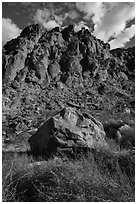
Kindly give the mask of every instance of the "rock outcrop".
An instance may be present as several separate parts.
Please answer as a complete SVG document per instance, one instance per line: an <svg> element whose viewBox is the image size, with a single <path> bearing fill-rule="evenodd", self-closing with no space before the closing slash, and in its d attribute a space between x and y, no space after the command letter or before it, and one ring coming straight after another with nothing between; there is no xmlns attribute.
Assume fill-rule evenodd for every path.
<svg viewBox="0 0 137 204"><path fill-rule="evenodd" d="M57 152L59 148L63 150L71 150L71 153L72 152L79 149L81 150L86 149L96 148L98 146L102 146L106 145L105 138L105 133L103 127L103 125L93 117L90 115L86 113L82 113L74 108L65 108L63 109L51 118L47 120L29 140L32 152L36 154L48 154Z"/></svg>
<svg viewBox="0 0 137 204"><path fill-rule="evenodd" d="M119 75L120 72L124 73L126 78L128 77L133 80L135 79L135 47L131 47L133 48L123 49L125 48L120 48L112 50L111 51L110 53L112 54L111 56L110 63L111 67L110 65L110 72L114 73L114 69L117 75Z"/></svg>
<svg viewBox="0 0 137 204"><path fill-rule="evenodd" d="M121 78L128 79L127 77L131 77L134 78L135 53L134 48L129 48L128 50L120 49L112 50L110 53L110 45L96 38L91 34L89 30L82 28L78 33L74 32L74 26L69 26L62 30L61 28L57 27L49 31L48 31L36 24L31 26L26 27L18 37L5 44L3 48L3 90L5 91L13 89L19 92L24 88L24 85L29 86L30 83L40 85L44 88L55 82L61 82L71 88L73 87L77 87L82 84L86 84L91 83L91 79L100 83L105 83L110 76L116 76ZM87 76L87 72L89 77L86 77L86 82L85 81L85 76Z"/></svg>
<svg viewBox="0 0 137 204"><path fill-rule="evenodd" d="M92 113L93 116L101 121L104 121L104 116L108 121L111 116L115 115L122 120L125 106L130 110L130 116L133 120L135 109L134 104L135 92L135 84L134 80L135 72L135 52L134 48L110 50L110 45L94 37L90 31L84 28L76 33L73 25L63 28L57 27L48 31L36 24L26 27L18 37L6 43L3 48L2 53L3 99L3 135L8 138L13 134L18 135L18 131L25 131L37 128L51 115L62 108L69 106ZM16 124L16 119L20 125ZM133 101L130 105L129 101Z"/></svg>
<svg viewBox="0 0 137 204"><path fill-rule="evenodd" d="M114 73L118 74L119 70L129 76L129 75L133 77L134 73L134 58L135 52L133 48L127 50L121 49L114 50L110 52L110 48L109 44L95 38L88 30L84 29L75 34L73 26L61 30L57 27L50 31L47 31L37 25L33 25L25 28L22 32L18 38L12 40L4 45L3 52L3 83L4 87L9 86L14 86L13 84L18 84L16 88L20 88L23 83L35 82L44 86L50 83L50 77L52 78L57 77L57 80L67 84L68 82L71 87L73 83L82 83L83 74L88 71L93 78L96 77L105 82L109 74L107 72L114 74Z"/></svg>

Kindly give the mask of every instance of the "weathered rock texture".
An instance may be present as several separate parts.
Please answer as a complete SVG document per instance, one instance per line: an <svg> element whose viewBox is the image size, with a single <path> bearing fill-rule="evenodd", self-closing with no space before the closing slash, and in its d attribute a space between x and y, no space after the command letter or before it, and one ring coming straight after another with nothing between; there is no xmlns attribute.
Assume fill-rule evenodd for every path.
<svg viewBox="0 0 137 204"><path fill-rule="evenodd" d="M89 149L94 148L98 146L102 146L102 147L106 144L105 139L105 133L103 127L103 125L93 117L90 115L86 113L82 113L78 111L74 108L65 108L51 118L46 121L38 130L29 140L32 152L39 154L47 153L49 154L57 151L59 149L57 148L72 150L70 151L74 151L77 149Z"/></svg>
<svg viewBox="0 0 137 204"><path fill-rule="evenodd" d="M125 105L132 110L131 111L130 118L134 118L134 113L135 109L128 101L134 101L134 90L135 50L134 48L124 49L118 49L110 51L110 45L96 38L86 29L81 29L78 33L74 32L73 24L63 29L58 27L48 31L38 25L32 25L25 28L17 38L10 41L5 44L2 51L3 55L2 71L3 79L3 136L7 138L15 136L15 141L19 131L24 131L30 129L38 128L50 115L64 107L70 106L70 105L93 113L91 114L101 120L106 120L110 117L115 117L123 119Z"/></svg>
<svg viewBox="0 0 137 204"><path fill-rule="evenodd" d="M118 72L121 71L128 75L134 75L134 47L127 50L122 49L118 49L110 52L110 48L109 44L97 39L87 30L83 29L77 33L74 32L73 26L69 26L63 30L61 30L57 27L50 31L47 31L37 25L32 25L24 29L18 38L12 40L5 45L3 49L3 76L4 86L11 86L16 89L21 89L23 84L31 82L41 84L45 86L51 82L54 78L54 81L62 81L70 86L74 84L78 84L83 82L83 75L88 71L90 76L94 77L98 77L101 81L106 81L108 75L107 71L112 72L113 75Z"/></svg>

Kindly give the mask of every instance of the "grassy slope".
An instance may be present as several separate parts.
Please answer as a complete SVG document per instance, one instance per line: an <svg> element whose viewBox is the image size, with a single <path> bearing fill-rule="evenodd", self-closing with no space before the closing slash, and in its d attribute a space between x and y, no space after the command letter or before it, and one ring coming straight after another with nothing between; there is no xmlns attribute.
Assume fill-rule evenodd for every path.
<svg viewBox="0 0 137 204"><path fill-rule="evenodd" d="M23 155L15 155L10 157L9 155L3 155L3 201L21 201L28 202L32 201L37 202L45 202L49 201L56 202L56 201L61 202L77 201L82 202L108 202L106 201L123 202L121 201L127 202L134 201L134 158L130 158L118 156L118 157L110 155L107 153L99 152L90 152L86 158L83 154L80 158L71 159L67 157L61 157L57 156L46 161L41 161L40 158L37 162L34 158Z"/></svg>

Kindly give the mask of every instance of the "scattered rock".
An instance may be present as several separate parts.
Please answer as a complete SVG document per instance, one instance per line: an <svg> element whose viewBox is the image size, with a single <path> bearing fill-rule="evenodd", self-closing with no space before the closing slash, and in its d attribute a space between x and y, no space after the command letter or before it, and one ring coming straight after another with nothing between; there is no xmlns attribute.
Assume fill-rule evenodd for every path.
<svg viewBox="0 0 137 204"><path fill-rule="evenodd" d="M126 98L130 98L130 95L124 91L117 87L114 87L114 91L117 92L114 94L122 96Z"/></svg>
<svg viewBox="0 0 137 204"><path fill-rule="evenodd" d="M56 84L56 86L58 90L62 90L64 87L63 83L60 81L59 80Z"/></svg>
<svg viewBox="0 0 137 204"><path fill-rule="evenodd" d="M130 98L128 101L129 105L134 108L135 106L135 98Z"/></svg>
<svg viewBox="0 0 137 204"><path fill-rule="evenodd" d="M82 107L80 106L79 105L72 102L67 102L67 105L73 107L77 107L75 108L80 109Z"/></svg>
<svg viewBox="0 0 137 204"><path fill-rule="evenodd" d="M124 80L128 80L128 77L124 72L120 72L119 74Z"/></svg>
<svg viewBox="0 0 137 204"><path fill-rule="evenodd" d="M56 62L55 62L51 64L48 69L49 74L53 79L54 77L55 79L56 75L57 77L60 72L60 65Z"/></svg>
<svg viewBox="0 0 137 204"><path fill-rule="evenodd" d="M103 94L105 91L105 85L104 84L100 84L100 86L98 88L98 92L99 94Z"/></svg>

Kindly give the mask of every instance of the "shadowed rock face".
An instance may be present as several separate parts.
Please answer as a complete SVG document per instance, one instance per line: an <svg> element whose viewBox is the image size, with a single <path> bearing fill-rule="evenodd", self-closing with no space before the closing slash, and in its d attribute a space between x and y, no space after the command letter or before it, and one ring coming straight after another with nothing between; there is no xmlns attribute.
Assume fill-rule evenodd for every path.
<svg viewBox="0 0 137 204"><path fill-rule="evenodd" d="M51 118L46 121L38 130L29 140L32 152L37 153L35 154L51 153L56 152L58 148L64 149L68 148L73 150L77 148L88 148L86 149L94 148L97 146L102 146L106 145L105 140L105 133L103 127L103 125L93 117L90 115L86 113L82 113L74 108L69 107L62 110Z"/></svg>
<svg viewBox="0 0 137 204"><path fill-rule="evenodd" d="M129 78L134 79L135 73L135 47L130 48L126 49L128 50L120 48L112 50L111 53L113 57L112 58L115 62L117 64L117 68L126 74Z"/></svg>
<svg viewBox="0 0 137 204"><path fill-rule="evenodd" d="M83 29L77 33L74 32L73 26L69 26L63 30L56 28L50 31L47 31L37 25L33 25L25 28L22 32L18 38L12 40L5 45L3 49L3 79L4 85L9 87L11 83L17 82L19 83L18 88L24 83L35 82L44 85L50 84L51 79L58 76L58 81L66 78L64 84L71 75L78 75L70 78L71 83L72 85L76 78L80 78L79 82L82 82L81 78L83 73L88 70L94 78L97 74L101 80L102 76L102 70L106 81L107 71L109 68L109 72L115 72L120 67L123 72L130 75L134 75L134 49L131 48L127 50L122 49L118 49L110 52L110 48L109 44L105 43L101 40L97 39L87 30ZM113 69L113 66L110 67L109 64L114 65L116 69ZM54 61L56 61L59 65L54 65Z"/></svg>
<svg viewBox="0 0 137 204"><path fill-rule="evenodd" d="M22 32L19 37L8 42L4 45L3 50L3 65L2 69L3 75L3 90L7 92L7 88L10 92L12 88L16 91L20 92L24 86L29 86L30 83L42 86L43 88L49 86L53 82L62 82L66 85L70 87L77 87L83 83L83 77L88 73L90 79L103 83L111 76L120 76L134 78L135 57L135 53L134 48L129 48L128 50L120 49L112 50L110 53L110 45L94 37L87 29L82 29L76 34L72 25L69 26L62 30L58 27L52 30L48 31L36 24L26 27ZM84 83L86 84L90 83L89 79L86 79ZM122 74L122 76L118 72L124 72L126 75Z"/></svg>
<svg viewBox="0 0 137 204"><path fill-rule="evenodd" d="M124 73L133 77L134 73L134 58L135 54L134 49L131 48L127 50L121 49L117 49L110 52L110 45L100 40L95 38L87 29L83 29L77 33L74 32L73 26L69 26L62 30L57 27L50 31L46 31L45 29L40 27L36 24L31 26L26 27L22 32L19 37L8 42L4 45L3 52L3 87L8 88L16 84L16 88L21 89L24 83L28 83L32 82L34 83L41 84L43 87L49 85L53 78L64 83L69 83L69 86L73 86L73 84L81 84L83 75L88 70L91 76L91 77L105 82L108 77L108 72L113 75L119 71L126 72Z"/></svg>

